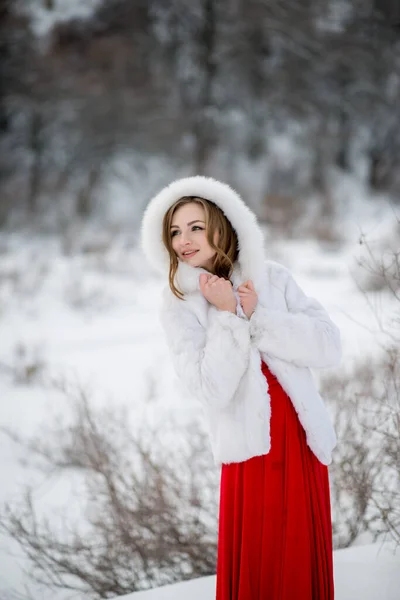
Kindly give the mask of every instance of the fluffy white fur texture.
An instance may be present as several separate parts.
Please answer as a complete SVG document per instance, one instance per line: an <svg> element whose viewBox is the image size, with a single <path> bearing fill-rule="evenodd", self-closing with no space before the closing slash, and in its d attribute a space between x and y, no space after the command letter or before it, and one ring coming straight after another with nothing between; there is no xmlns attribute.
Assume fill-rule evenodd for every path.
<svg viewBox="0 0 400 600"><path fill-rule="evenodd" d="M207 271L179 262L177 285L185 293L185 300L176 299L167 285L164 291L161 318L177 374L188 394L201 400L207 416L213 453L217 464L244 461L251 457L268 453L270 448L270 401L267 382L261 370L262 358L280 382L293 404L306 434L308 445L323 464L329 464L336 439L329 415L319 394L310 369L334 366L338 364L341 352L339 331L320 304L303 293L287 269L276 263L265 260L261 230L254 215L234 191L223 183L197 176L176 181L159 193L150 203L143 218L142 233L143 248L150 262L168 276L169 259L161 240L162 218L170 205L184 195L200 196L211 200L221 207L237 231L241 251L232 276L234 292L245 279L253 279L258 296L258 306L249 321L237 303L237 315L218 310L206 301L199 288L199 274Z"/></svg>
<svg viewBox="0 0 400 600"><path fill-rule="evenodd" d="M261 276L262 277L265 254L263 243L263 236L254 214L235 191L226 184L205 176L194 176L175 181L160 191L151 201L146 208L142 222L142 248L152 266L163 273L168 272L169 264L169 255L162 242L162 221L167 210L178 199L185 196L196 196L213 201L222 209L236 231L238 236L240 253L238 261L242 269L256 284Z"/></svg>

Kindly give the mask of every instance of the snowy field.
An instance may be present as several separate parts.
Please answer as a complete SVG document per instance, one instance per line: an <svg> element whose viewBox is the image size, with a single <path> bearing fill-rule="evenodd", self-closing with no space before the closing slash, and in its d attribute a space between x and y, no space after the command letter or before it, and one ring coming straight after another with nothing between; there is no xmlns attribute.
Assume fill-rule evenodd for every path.
<svg viewBox="0 0 400 600"><path fill-rule="evenodd" d="M163 281L145 268L141 253L121 239L105 243L97 238L81 250L66 254L58 240L23 239L16 236L2 236L0 247L0 424L23 435L35 433L54 416L67 411L58 393L42 386L42 379L61 378L81 385L90 392L90 400L100 406L128 406L133 425L148 422L155 426L171 413L184 421L200 413L200 407L190 404L179 394L157 315ZM307 241L270 240L267 245L270 257L288 266L306 293L319 299L342 330L345 365L351 365L355 359L378 353L379 333L367 301L360 293L354 279L360 248L355 229L342 246ZM388 548L377 545L353 548L335 553L335 569L337 600L394 600L400 596L400 553L393 555ZM17 500L22 484L32 481L36 486L36 499L41 512L49 514L55 508L68 509L68 513L80 517L79 485L73 481L41 480L18 465L19 450L6 436L0 436L0 502ZM212 598L215 578L208 578L128 596L135 600L161 600L185 598ZM18 549L2 538L0 548L0 592L11 588L24 592L23 559ZM389 316L390 300L377 296L372 300L381 313ZM367 226L374 239L386 229L383 219ZM44 600L64 597L61 593L43 592L40 598Z"/></svg>
<svg viewBox="0 0 400 600"><path fill-rule="evenodd" d="M335 600L398 600L400 587L400 557L394 553L392 545L369 545L342 550L334 552L335 592ZM215 596L216 576L210 576L145 592L139 592L120 597L124 600L185 600L189 598L193 600L213 600Z"/></svg>

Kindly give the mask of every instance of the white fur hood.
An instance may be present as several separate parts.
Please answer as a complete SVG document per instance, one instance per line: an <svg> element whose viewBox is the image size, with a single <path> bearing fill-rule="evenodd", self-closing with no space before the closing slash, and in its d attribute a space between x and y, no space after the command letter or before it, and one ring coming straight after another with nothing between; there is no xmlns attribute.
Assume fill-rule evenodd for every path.
<svg viewBox="0 0 400 600"><path fill-rule="evenodd" d="M149 203L144 214L142 222L142 248L150 264L157 270L168 275L169 265L169 257L162 240L162 223L165 213L175 201L184 196L197 196L211 201L221 208L236 231L239 243L239 255L238 262L242 276L246 279L252 279L255 285L259 284L264 276L265 262L265 254L263 242L263 235L254 213L250 210L236 191L226 184L209 177L199 176L193 176L175 181L160 191ZM184 277L179 278L179 271L187 265L180 263L177 278L181 284L185 283L179 279L186 280L192 276L198 278L198 271L189 266Z"/></svg>
<svg viewBox="0 0 400 600"><path fill-rule="evenodd" d="M265 258L262 232L253 213L234 190L227 185L210 178L195 176L173 182L152 199L144 214L142 225L142 246L149 262L167 277L169 270L169 255L162 242L162 222L167 209L182 196L198 196L212 201L221 208L237 232L239 244L239 255L231 279L236 296L238 284L252 278L258 297L257 307L249 320L239 306L236 314L218 310L207 302L199 289L199 274L205 270L179 262L176 284L185 293L185 302L173 295L167 283L164 293L161 317L176 374L187 392L202 402L207 416L213 453L217 464L243 461L258 455L267 454L270 449L270 400L267 381L260 369L262 359L277 378L293 404L306 435L308 445L322 463L329 465L336 438L328 413L315 384L311 369L336 366L340 359L340 333L320 303L304 294L287 269Z"/></svg>

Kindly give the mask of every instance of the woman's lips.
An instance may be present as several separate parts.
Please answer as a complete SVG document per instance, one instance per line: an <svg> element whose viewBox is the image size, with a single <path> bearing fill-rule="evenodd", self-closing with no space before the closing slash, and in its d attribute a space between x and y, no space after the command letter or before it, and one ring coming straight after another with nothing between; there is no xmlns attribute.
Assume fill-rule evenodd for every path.
<svg viewBox="0 0 400 600"><path fill-rule="evenodd" d="M198 251L199 250L196 250L188 254L183 254L184 259L185 258L189 258L195 255Z"/></svg>

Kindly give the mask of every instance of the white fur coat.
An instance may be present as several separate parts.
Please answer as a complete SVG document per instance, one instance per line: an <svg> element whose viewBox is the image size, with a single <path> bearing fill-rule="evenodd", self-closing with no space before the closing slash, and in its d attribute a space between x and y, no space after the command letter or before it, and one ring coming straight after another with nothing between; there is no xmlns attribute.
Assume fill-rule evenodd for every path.
<svg viewBox="0 0 400 600"><path fill-rule="evenodd" d="M142 246L149 261L168 277L169 256L162 242L162 219L169 206L181 196L198 196L211 200L223 210L237 232L239 243L239 256L231 279L234 290L247 279L252 279L258 295L258 306L249 321L237 303L237 314L218 310L207 302L199 289L199 276L204 270L180 262L176 279L177 286L185 295L185 300L176 299L167 285L164 291L161 318L177 374L189 394L202 402L208 419L212 451L217 464L244 461L251 457L268 453L270 448L270 401L267 381L261 370L262 358L290 398L306 433L308 445L323 464L330 464L336 437L330 418L318 391L310 369L336 366L340 360L340 333L318 301L305 295L286 268L265 258L262 233L254 215L236 192L227 185L210 178L195 176L175 181L159 193L148 205L142 221Z"/></svg>

